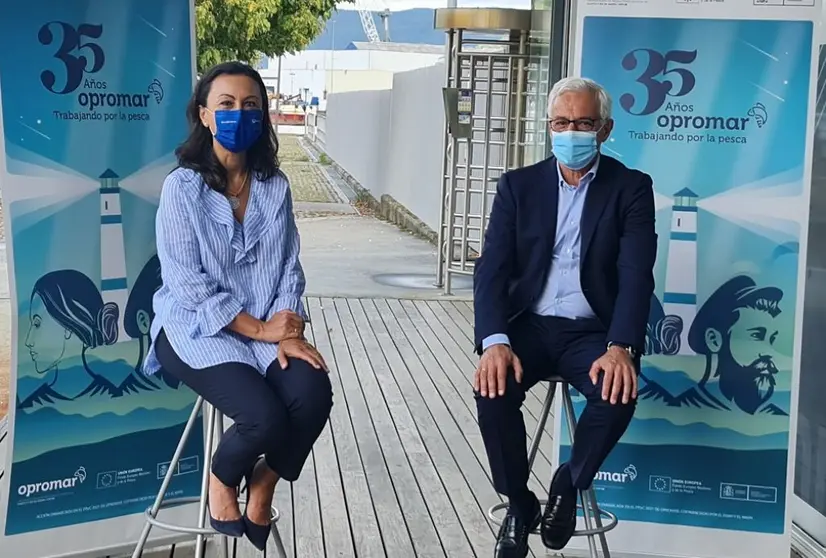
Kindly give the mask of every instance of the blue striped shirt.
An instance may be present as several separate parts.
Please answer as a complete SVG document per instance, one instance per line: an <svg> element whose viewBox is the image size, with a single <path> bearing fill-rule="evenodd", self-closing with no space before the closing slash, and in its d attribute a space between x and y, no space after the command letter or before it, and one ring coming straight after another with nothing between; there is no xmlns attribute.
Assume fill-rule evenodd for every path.
<svg viewBox="0 0 826 558"><path fill-rule="evenodd" d="M153 344L144 363L144 373L153 374L161 368L154 351L154 341L162 327L177 355L192 368L199 369L230 362L249 364L264 374L277 355L277 344L249 340L225 329L241 311L266 321L283 309L293 310L306 318L302 300L306 280L299 259L299 236L294 218L288 179L281 173L264 183L253 178L243 224L238 223L225 196L209 188L195 171L179 168L168 175L163 185L156 220L157 251L161 266L163 284L152 299L155 316L151 329Z"/></svg>

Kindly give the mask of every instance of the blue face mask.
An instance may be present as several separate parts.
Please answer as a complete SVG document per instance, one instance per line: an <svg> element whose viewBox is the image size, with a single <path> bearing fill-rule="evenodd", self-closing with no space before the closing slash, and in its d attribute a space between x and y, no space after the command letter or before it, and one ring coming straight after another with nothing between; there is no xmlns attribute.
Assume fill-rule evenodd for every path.
<svg viewBox="0 0 826 558"><path fill-rule="evenodd" d="M596 158L598 151L597 132L571 131L564 131L562 132L552 132L552 151L554 155L561 164L566 167L573 170L580 170L584 168Z"/></svg>
<svg viewBox="0 0 826 558"><path fill-rule="evenodd" d="M263 111L259 109L247 109L243 110L220 110L214 111L216 129L214 135L216 139L224 148L233 153L239 153L248 150L258 139L262 131Z"/></svg>

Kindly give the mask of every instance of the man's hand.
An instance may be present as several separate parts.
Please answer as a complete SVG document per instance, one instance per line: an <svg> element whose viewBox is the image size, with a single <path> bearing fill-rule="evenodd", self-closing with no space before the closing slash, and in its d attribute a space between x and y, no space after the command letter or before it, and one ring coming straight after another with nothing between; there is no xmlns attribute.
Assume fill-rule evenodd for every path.
<svg viewBox="0 0 826 558"><path fill-rule="evenodd" d="M274 315L271 319L264 323L261 334L261 340L270 343L277 343L289 339L297 339L303 337L304 327L304 320L296 313L289 310L282 310Z"/></svg>
<svg viewBox="0 0 826 558"><path fill-rule="evenodd" d="M602 399L606 401L610 400L610 404L616 404L621 399L622 403L626 404L637 397L638 380L634 364L628 352L619 347L610 347L605 354L593 363L589 373L591 380L594 385L598 383L600 371L604 373L602 392Z"/></svg>
<svg viewBox="0 0 826 558"><path fill-rule="evenodd" d="M517 382L521 383L523 375L521 362L508 345L502 344L489 346L482 355L474 375L473 388L484 397L494 398L505 394L508 369L513 368Z"/></svg>

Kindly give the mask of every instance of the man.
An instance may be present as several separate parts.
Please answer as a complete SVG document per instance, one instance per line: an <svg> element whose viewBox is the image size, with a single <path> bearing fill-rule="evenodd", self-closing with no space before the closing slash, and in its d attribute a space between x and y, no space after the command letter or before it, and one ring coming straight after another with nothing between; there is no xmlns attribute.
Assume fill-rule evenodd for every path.
<svg viewBox="0 0 826 558"><path fill-rule="evenodd" d="M720 286L705 302L694 319L688 334L688 341L692 350L706 358L705 374L696 386L674 396L654 381L648 379L638 394L644 399L663 399L667 405L701 407L727 411L738 409L748 414L787 416L788 412L771 402L776 386L778 370L774 360L775 346L780 328L778 320L783 292L774 286L760 287L748 276L738 275Z"/></svg>
<svg viewBox="0 0 826 558"><path fill-rule="evenodd" d="M474 289L476 350L482 355L473 380L479 419L496 490L508 497L510 504L496 543L496 558L522 558L527 555L529 533L540 525L544 544L555 551L566 546L575 528L577 491L589 487L602 464L628 426L635 408L639 356L644 347L646 326L654 286L653 273L656 252L655 211L651 177L599 152L612 131L611 98L599 84L583 78L567 78L555 83L548 100L553 157L538 164L503 174L499 182L482 251L475 268ZM527 389L551 375L560 375L588 399L579 422L570 461L557 469L550 484L548 503L543 514L536 496L529 490L525 424L520 410Z"/></svg>

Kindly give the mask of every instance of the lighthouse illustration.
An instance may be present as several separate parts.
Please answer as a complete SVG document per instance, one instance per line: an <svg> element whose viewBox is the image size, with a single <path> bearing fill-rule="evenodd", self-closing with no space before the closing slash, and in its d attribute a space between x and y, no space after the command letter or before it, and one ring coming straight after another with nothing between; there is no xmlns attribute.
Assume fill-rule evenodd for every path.
<svg viewBox="0 0 826 558"><path fill-rule="evenodd" d="M694 354L688 343L688 334L697 310L697 195L687 187L675 193L672 210L671 227L668 251L663 308L666 315L676 315L682 319L683 325L679 354Z"/></svg>
<svg viewBox="0 0 826 558"><path fill-rule="evenodd" d="M100 290L105 303L112 302L118 305L119 309L119 342L130 339L124 330L123 317L128 297L124 240L122 220L119 176L109 168L100 177L101 247L101 279Z"/></svg>

